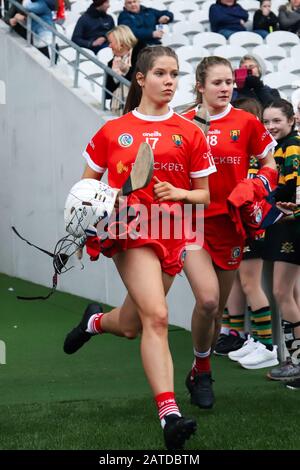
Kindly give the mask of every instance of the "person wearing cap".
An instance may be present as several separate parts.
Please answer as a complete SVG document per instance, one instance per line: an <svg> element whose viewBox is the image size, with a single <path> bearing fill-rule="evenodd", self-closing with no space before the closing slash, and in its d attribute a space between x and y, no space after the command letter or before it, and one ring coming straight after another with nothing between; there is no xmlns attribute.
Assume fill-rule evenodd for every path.
<svg viewBox="0 0 300 470"><path fill-rule="evenodd" d="M78 20L75 26L71 40L81 47L87 48L91 50L96 54L101 49L108 46L108 42L105 34L115 26L113 17L106 12L110 6L109 0L93 0L93 2L82 16Z"/></svg>
<svg viewBox="0 0 300 470"><path fill-rule="evenodd" d="M237 83L237 88L235 88L233 92L232 101L234 101L240 98L254 98L264 107L275 99L281 98L277 89L271 88L263 83L262 77L265 72L265 65L262 59L257 56L253 54L247 54L241 58L240 63L238 67L248 69L249 74L245 79L244 83Z"/></svg>

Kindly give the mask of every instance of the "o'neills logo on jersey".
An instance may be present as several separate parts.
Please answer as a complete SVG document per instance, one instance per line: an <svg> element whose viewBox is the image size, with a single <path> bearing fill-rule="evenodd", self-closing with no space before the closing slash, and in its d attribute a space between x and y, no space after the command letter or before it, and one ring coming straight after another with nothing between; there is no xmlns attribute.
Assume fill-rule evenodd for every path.
<svg viewBox="0 0 300 470"><path fill-rule="evenodd" d="M163 135L160 132L156 131L152 132L146 132L142 134L145 137L160 137Z"/></svg>
<svg viewBox="0 0 300 470"><path fill-rule="evenodd" d="M127 133L122 133L118 138L118 142L120 146L125 147L129 147L133 142L133 136Z"/></svg>
<svg viewBox="0 0 300 470"><path fill-rule="evenodd" d="M182 135L177 134L173 134L172 137L172 139L176 146L178 146L182 145L183 139Z"/></svg>
<svg viewBox="0 0 300 470"><path fill-rule="evenodd" d="M238 129L233 129L235 130L230 130L230 136L231 138L234 142L238 140L240 135L240 130Z"/></svg>
<svg viewBox="0 0 300 470"><path fill-rule="evenodd" d="M117 172L118 174L122 174L124 172L128 172L128 166L124 165L122 161L119 161L116 166Z"/></svg>

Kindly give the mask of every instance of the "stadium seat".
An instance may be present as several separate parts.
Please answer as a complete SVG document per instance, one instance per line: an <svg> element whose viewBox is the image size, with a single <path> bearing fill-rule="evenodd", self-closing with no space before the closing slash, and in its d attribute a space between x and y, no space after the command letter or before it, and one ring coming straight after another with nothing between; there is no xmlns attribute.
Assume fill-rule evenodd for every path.
<svg viewBox="0 0 300 470"><path fill-rule="evenodd" d="M182 60L180 60L179 63L179 76L188 75L188 74L192 74L194 73L194 69L192 64L186 61Z"/></svg>
<svg viewBox="0 0 300 470"><path fill-rule="evenodd" d="M210 7L213 4L217 2L214 0L206 0L202 3L201 7L201 11L207 13L207 15L208 15Z"/></svg>
<svg viewBox="0 0 300 470"><path fill-rule="evenodd" d="M98 60L106 65L113 57L112 49L110 47L106 47L104 48L99 50L97 54L97 58Z"/></svg>
<svg viewBox="0 0 300 470"><path fill-rule="evenodd" d="M196 47L202 47L206 48L209 52L211 54L214 52L215 48L222 45L226 45L226 40L224 36L220 34L213 32L204 32L198 34L194 36L193 41L193 45Z"/></svg>
<svg viewBox="0 0 300 470"><path fill-rule="evenodd" d="M227 58L231 63L233 68L237 68L239 65L240 60L243 56L247 54L247 49L243 47L234 45L222 45L224 46L220 46L215 49L214 54L215 55Z"/></svg>
<svg viewBox="0 0 300 470"><path fill-rule="evenodd" d="M296 75L297 75L298 78L300 78L300 61L296 59L294 58L296 57L290 57L282 59L278 64L278 67L279 71L283 71L292 73Z"/></svg>
<svg viewBox="0 0 300 470"><path fill-rule="evenodd" d="M210 26L208 11L199 10L193 12L192 17L193 22L198 22L201 24L202 24L204 31L211 31Z"/></svg>
<svg viewBox="0 0 300 470"><path fill-rule="evenodd" d="M266 44L269 45L281 46L282 47L287 51L287 55L290 56L290 52L292 47L300 44L299 37L295 34L291 32L287 31L274 31L266 36Z"/></svg>
<svg viewBox="0 0 300 470"><path fill-rule="evenodd" d="M170 104L172 108L182 107L187 108L189 104L193 103L195 100L195 96L193 92L182 88L176 92Z"/></svg>
<svg viewBox="0 0 300 470"><path fill-rule="evenodd" d="M293 46L290 50L290 55L293 59L294 58L298 59L300 55L300 44Z"/></svg>
<svg viewBox="0 0 300 470"><path fill-rule="evenodd" d="M189 22L179 22L175 24L174 23L172 33L175 34L181 34L185 35L189 39L189 43L193 45L193 37L199 33L203 31L203 27L204 26L199 23Z"/></svg>
<svg viewBox="0 0 300 470"><path fill-rule="evenodd" d="M244 47L247 49L248 53L251 53L254 47L263 44L263 40L261 36L254 32L248 31L242 31L234 33L229 37L229 44L232 45L236 45Z"/></svg>
<svg viewBox="0 0 300 470"><path fill-rule="evenodd" d="M257 1L255 0L239 0L239 5L247 11L248 11L249 15L249 20L247 20L252 22L255 11L259 9L259 5Z"/></svg>
<svg viewBox="0 0 300 470"><path fill-rule="evenodd" d="M187 75L180 77L179 78L178 85L178 89L181 93L182 89L183 91L193 93L195 84L195 78L194 74L189 74L191 75Z"/></svg>
<svg viewBox="0 0 300 470"><path fill-rule="evenodd" d="M270 61L266 59L262 59L264 64L266 68L265 74L269 73L273 73L274 71L274 67L271 61Z"/></svg>
<svg viewBox="0 0 300 470"><path fill-rule="evenodd" d="M168 46L174 49L176 49L180 47L181 46L185 46L189 45L189 40L186 35L173 33L174 34L165 34L162 39L162 43L164 46Z"/></svg>
<svg viewBox="0 0 300 470"><path fill-rule="evenodd" d="M292 92L291 97L291 101L293 105L294 109L294 111L297 107L300 101L300 88L298 88Z"/></svg>
<svg viewBox="0 0 300 470"><path fill-rule="evenodd" d="M118 17L121 12L123 11L124 5L124 1L122 0L118 1L114 0L115 1L111 2L111 5L108 11L108 14L114 14Z"/></svg>
<svg viewBox="0 0 300 470"><path fill-rule="evenodd" d="M293 74L288 72L280 71L281 72L277 72L271 73L269 74L264 77L264 83L272 88L273 88L277 89L280 93L282 90L289 100L291 97L292 93L294 90L295 83L297 82L297 76Z"/></svg>
<svg viewBox="0 0 300 470"><path fill-rule="evenodd" d="M282 59L287 57L287 53L283 47L271 45L263 44L258 46L257 46L253 49L252 53L256 54L264 59L266 59L272 62L274 69L275 73L278 69L278 62Z"/></svg>
<svg viewBox="0 0 300 470"><path fill-rule="evenodd" d="M198 5L193 1L191 0L187 0L181 1L183 0L179 0L171 3L168 7L169 10L174 13L174 14L178 12L183 14L184 15L186 20L192 20L193 13L199 9Z"/></svg>
<svg viewBox="0 0 300 470"><path fill-rule="evenodd" d="M206 57L210 55L207 49L200 47L188 46L184 46L177 49L176 52L178 56L180 61L185 61L191 64L195 70L196 67L203 57Z"/></svg>

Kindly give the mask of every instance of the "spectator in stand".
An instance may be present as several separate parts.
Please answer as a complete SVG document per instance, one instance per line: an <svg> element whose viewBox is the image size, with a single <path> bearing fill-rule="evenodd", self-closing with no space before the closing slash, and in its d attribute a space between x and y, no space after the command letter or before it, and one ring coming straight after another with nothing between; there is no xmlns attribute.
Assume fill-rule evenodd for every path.
<svg viewBox="0 0 300 470"><path fill-rule="evenodd" d="M139 42L128 26L124 25L118 25L107 33L107 38L113 53L113 59L110 60L107 65L114 71L128 80L131 81L132 75L134 69L138 54L145 45L144 43ZM106 87L112 94L107 93L107 99L111 99L111 110L119 114L123 109L123 104L126 100L128 92L128 88L122 84L116 79L110 75L107 75L106 83Z"/></svg>
<svg viewBox="0 0 300 470"><path fill-rule="evenodd" d="M211 27L211 31L216 32L223 35L227 39L234 33L240 31L246 31L245 24L248 19L248 12L239 5L236 0L216 0L216 4L211 5L209 11L209 19Z"/></svg>
<svg viewBox="0 0 300 470"><path fill-rule="evenodd" d="M258 34L264 39L269 33L278 30L278 18L271 10L271 0L260 0L260 8L254 13L253 22L253 31Z"/></svg>
<svg viewBox="0 0 300 470"><path fill-rule="evenodd" d="M123 24L128 26L132 31L139 41L146 43L148 45L154 45L161 44L161 40L164 34L163 25L173 21L173 14L167 10L159 10L152 8L145 7L140 4L140 0L125 0L124 9L120 14L118 20L119 25ZM162 27L157 28L157 25L161 25Z"/></svg>
<svg viewBox="0 0 300 470"><path fill-rule="evenodd" d="M93 0L93 2L86 11L79 19L77 22L71 39L79 46L90 49L96 54L101 49L108 46L108 42L106 36L107 32L115 26L113 17L106 12L110 6L109 0Z"/></svg>
<svg viewBox="0 0 300 470"><path fill-rule="evenodd" d="M23 6L29 13L33 13L46 23L53 27L52 9L54 4L51 0L25 0L23 2ZM44 26L32 20L31 28L33 35L33 45L42 53L47 57L50 58L50 52L49 47L52 41L52 35L51 31ZM14 20L15 21L22 24L26 22L26 16L21 12L17 12L14 17L10 19L10 25L14 24Z"/></svg>
<svg viewBox="0 0 300 470"><path fill-rule="evenodd" d="M240 98L254 98L264 107L275 99L281 98L277 89L273 89L263 83L262 77L265 71L265 65L262 59L255 55L251 54L244 55L240 62L239 67L242 69L248 69L249 76L244 77L245 79L241 81L237 80L237 74L235 74L237 88L234 89L232 99L234 101Z"/></svg>
<svg viewBox="0 0 300 470"><path fill-rule="evenodd" d="M285 5L280 6L279 11L279 21L280 29L288 31L295 33L300 37L300 0L289 0L289 2Z"/></svg>
<svg viewBox="0 0 300 470"><path fill-rule="evenodd" d="M22 23L18 22L16 15L18 12L20 15L20 11L15 5L11 4L8 9L5 13L4 17L4 21L18 34L25 39L26 39L27 32L26 34L26 28L24 27ZM19 3L22 4L22 0L20 0Z"/></svg>

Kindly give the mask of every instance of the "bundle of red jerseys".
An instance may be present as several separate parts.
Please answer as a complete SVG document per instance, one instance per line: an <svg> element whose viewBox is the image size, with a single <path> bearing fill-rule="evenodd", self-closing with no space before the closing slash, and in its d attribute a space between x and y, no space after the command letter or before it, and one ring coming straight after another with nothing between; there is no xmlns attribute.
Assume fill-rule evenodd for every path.
<svg viewBox="0 0 300 470"><path fill-rule="evenodd" d="M283 215L281 211L276 207L272 192L277 188L278 174L277 170L267 167L261 168L254 179L243 179L233 190L227 200L227 204L230 217L237 226L237 230L246 238L259 239L266 228L279 220Z"/></svg>
<svg viewBox="0 0 300 470"><path fill-rule="evenodd" d="M90 261L96 261L101 253L106 254L114 245L120 241L122 241L122 250L126 245L126 240L130 237L134 237L134 231L136 226L136 222L139 217L139 207L140 201L131 193L124 201L124 203L110 216L109 220L103 220L98 224L97 229L99 236L87 236L87 239L85 243L87 253L90 257Z"/></svg>

